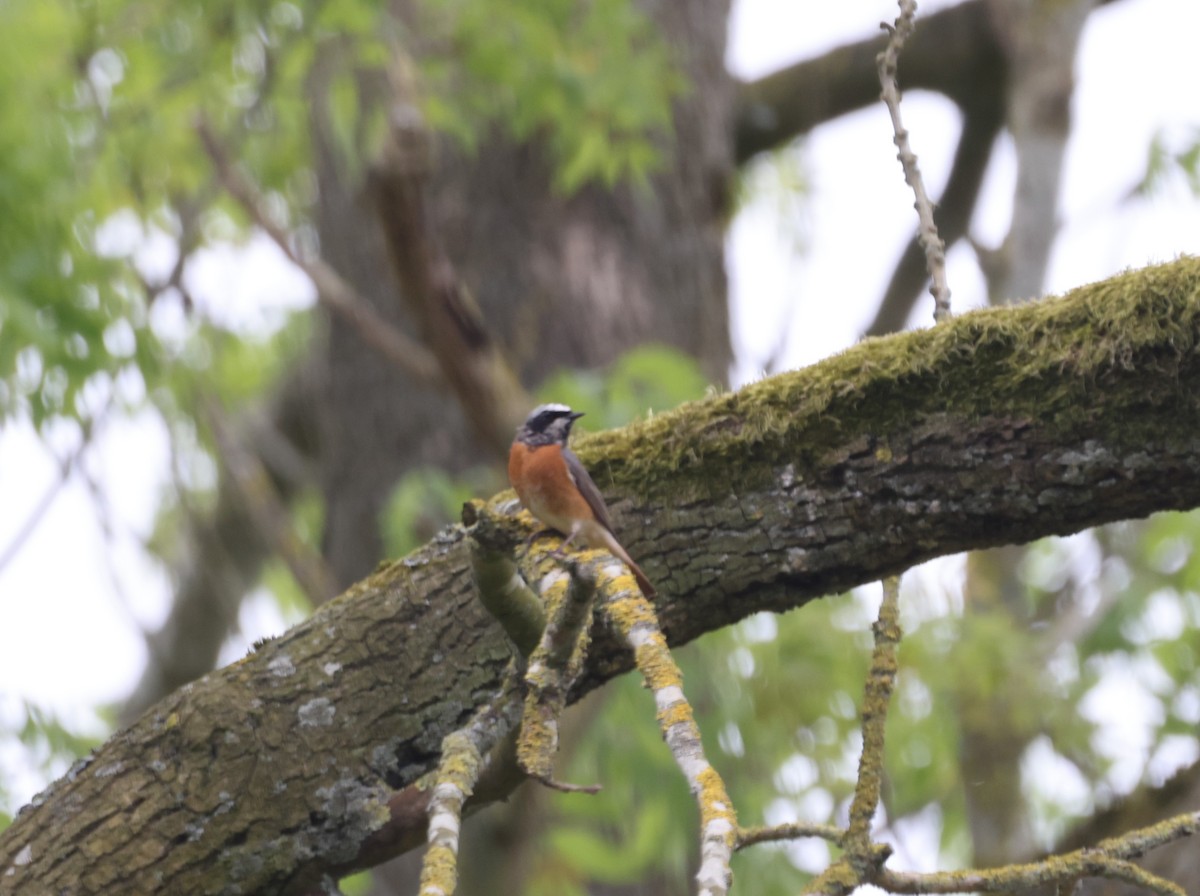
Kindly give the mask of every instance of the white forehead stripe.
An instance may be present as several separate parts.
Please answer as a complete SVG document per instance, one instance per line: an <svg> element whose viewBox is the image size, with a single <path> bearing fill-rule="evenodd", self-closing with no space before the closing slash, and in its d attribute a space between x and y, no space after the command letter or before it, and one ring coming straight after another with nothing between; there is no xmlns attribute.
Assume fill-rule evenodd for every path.
<svg viewBox="0 0 1200 896"><path fill-rule="evenodd" d="M571 413L571 408L565 404L555 403L547 403L538 406L531 412L530 416L532 417L544 412L549 411L563 413Z"/></svg>

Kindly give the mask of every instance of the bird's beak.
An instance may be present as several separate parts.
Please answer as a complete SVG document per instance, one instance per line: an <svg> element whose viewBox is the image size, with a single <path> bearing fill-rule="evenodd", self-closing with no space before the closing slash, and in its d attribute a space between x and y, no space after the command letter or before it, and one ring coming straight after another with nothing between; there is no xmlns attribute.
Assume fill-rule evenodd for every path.
<svg viewBox="0 0 1200 896"><path fill-rule="evenodd" d="M582 412L571 412L569 415L569 420L573 421L578 419L586 415Z"/></svg>

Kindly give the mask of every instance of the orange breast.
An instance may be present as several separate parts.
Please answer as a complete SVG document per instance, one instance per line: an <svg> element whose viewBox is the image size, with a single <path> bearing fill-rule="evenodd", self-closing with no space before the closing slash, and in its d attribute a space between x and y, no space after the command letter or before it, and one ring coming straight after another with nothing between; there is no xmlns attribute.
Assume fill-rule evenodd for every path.
<svg viewBox="0 0 1200 896"><path fill-rule="evenodd" d="M532 447L515 442L510 452L508 471L510 481L525 507L544 524L565 534L570 533L576 520L593 520L592 510L570 477L558 445Z"/></svg>

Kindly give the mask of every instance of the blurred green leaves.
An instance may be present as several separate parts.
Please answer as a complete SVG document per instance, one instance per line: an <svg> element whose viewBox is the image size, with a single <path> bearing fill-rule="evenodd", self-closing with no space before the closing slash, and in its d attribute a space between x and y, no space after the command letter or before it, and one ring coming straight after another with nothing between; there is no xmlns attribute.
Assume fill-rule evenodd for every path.
<svg viewBox="0 0 1200 896"><path fill-rule="evenodd" d="M491 127L500 126L519 141L541 136L548 141L559 187L568 194L592 180L610 187L621 180L643 181L659 161L658 145L670 134L671 101L685 86L676 64L648 18L628 0L514 0L502 6L480 0L425 3L423 26L438 36L431 40L438 49L423 64L429 86L425 110L435 127L453 135L468 148L480 145Z"/></svg>
<svg viewBox="0 0 1200 896"><path fill-rule="evenodd" d="M77 400L89 381L135 371L152 391L164 360L149 307L164 284L144 281L132 257L150 230L183 243L182 250L234 236L245 215L221 193L193 128L200 117L210 121L242 168L264 191L269 213L302 236L315 195L309 133L320 129L346 176L358 176L379 146L388 99L386 72L397 60L419 55L423 78L420 89L432 125L475 147L496 127L518 140L542 139L549 147L558 185L567 193L591 182L645 181L671 128L671 99L685 87L668 50L649 19L628 0L521 0L503 5L477 0L424 4L417 33L411 33L376 0L191 0L159 5L126 0L10 0L0 6L0 33L10 36L0 60L0 261L0 419L20 412L41 426L51 418L87 416ZM106 230L120 211L144 228L143 239L110 239Z"/></svg>
<svg viewBox="0 0 1200 896"><path fill-rule="evenodd" d="M626 352L606 371L571 370L558 372L547 378L538 389L540 400L561 402L588 414L580 424L581 429L597 430L622 426L644 413L672 408L685 401L699 399L709 386L698 365L692 358L669 346L646 344Z"/></svg>
<svg viewBox="0 0 1200 896"><path fill-rule="evenodd" d="M67 52L76 23L62 3L13 0L0 7L0 33L17 36L0 55L0 133L0 420L20 411L40 425L54 414L76 415L76 399L90 375L101 373L113 375L130 361L129 353L140 353L136 312L128 300L118 265L93 250L97 221L87 174L78 168L78 146L89 139L93 124L80 110L78 61ZM111 353L104 337L118 321L132 323L133 345L120 344L121 352Z"/></svg>
<svg viewBox="0 0 1200 896"><path fill-rule="evenodd" d="M1146 170L1142 181L1137 188L1137 192L1147 196L1165 191L1172 182L1182 181L1193 196L1200 196L1200 128L1193 127L1188 131L1161 131L1154 136L1149 149Z"/></svg>

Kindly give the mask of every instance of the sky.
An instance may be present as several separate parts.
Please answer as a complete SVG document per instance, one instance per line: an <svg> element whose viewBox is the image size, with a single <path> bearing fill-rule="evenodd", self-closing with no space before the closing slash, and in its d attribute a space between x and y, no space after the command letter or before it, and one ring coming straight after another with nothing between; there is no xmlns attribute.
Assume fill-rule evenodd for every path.
<svg viewBox="0 0 1200 896"><path fill-rule="evenodd" d="M154 417L109 420L67 483L58 488L59 462L79 442L69 427L53 435L50 450L20 421L0 430L0 731L21 717L21 700L58 712L70 725L98 730L92 707L120 699L132 689L144 659L143 631L155 628L166 614L171 584L139 547L151 530L158 499L170 473L168 435ZM854 343L865 328L913 223L912 199L896 161L887 114L881 107L853 114L813 134L786 161L762 165L751 176L753 197L732 224L727 248L738 383L754 378L777 355L785 368L805 365ZM1060 291L1122 270L1200 251L1200 204L1179 186L1151 201L1126 199L1145 171L1147 150L1155 133L1186 135L1200 126L1192 60L1200 27L1200 4L1192 0L1126 0L1092 14L1080 53L1074 119L1061 202L1062 229L1050 262L1048 292ZM737 0L731 24L729 65L736 74L749 78L847 40L859 39L896 14L892 2L789 4L771 0ZM261 236L243 246L208 250L189 271L191 289L212 319L249 332L270 325L283 311L312 302L311 286ZM952 105L936 97L908 94L901 107L929 189L936 196L946 176L958 121ZM972 234L986 244L997 245L1006 230L1015 175L1012 147L1005 144L988 177ZM235 659L254 639L279 632L286 622L262 595L244 605L241 639L227 646L223 659ZM947 265L956 311L983 304L983 285L969 248L953 250ZM787 170L801 171L812 189L803 202L782 202L771 190ZM16 770L28 797L42 782L22 768L19 752L0 742L0 775ZM48 493L54 495L48 509L11 559L6 555ZM138 250L149 267L168 263L170 254L152 241ZM932 322L932 298L927 298L913 318L922 327ZM130 229L113 228L113 240L129 239ZM921 15L949 3L925 3ZM155 314L179 314L169 302Z"/></svg>

